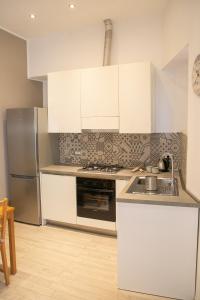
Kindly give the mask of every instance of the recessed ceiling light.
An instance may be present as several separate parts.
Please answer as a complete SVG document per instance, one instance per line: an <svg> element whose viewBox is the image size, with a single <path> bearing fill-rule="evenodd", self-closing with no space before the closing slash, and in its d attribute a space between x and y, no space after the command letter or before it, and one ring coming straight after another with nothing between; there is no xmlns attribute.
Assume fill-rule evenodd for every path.
<svg viewBox="0 0 200 300"><path fill-rule="evenodd" d="M75 8L75 4L71 3L70 2L69 7L70 9L74 9Z"/></svg>
<svg viewBox="0 0 200 300"><path fill-rule="evenodd" d="M70 0L68 5L70 9L73 9L77 6L71 1Z"/></svg>
<svg viewBox="0 0 200 300"><path fill-rule="evenodd" d="M30 14L30 17L33 21L35 18L35 14Z"/></svg>

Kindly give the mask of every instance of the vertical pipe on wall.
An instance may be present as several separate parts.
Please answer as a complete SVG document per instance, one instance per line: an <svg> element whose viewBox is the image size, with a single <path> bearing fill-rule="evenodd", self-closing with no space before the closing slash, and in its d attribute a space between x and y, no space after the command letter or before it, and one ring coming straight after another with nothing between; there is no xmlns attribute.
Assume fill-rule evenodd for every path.
<svg viewBox="0 0 200 300"><path fill-rule="evenodd" d="M111 19L106 19L104 20L105 28L105 34L104 51L103 62L103 66L110 65L111 50L112 34L112 23Z"/></svg>

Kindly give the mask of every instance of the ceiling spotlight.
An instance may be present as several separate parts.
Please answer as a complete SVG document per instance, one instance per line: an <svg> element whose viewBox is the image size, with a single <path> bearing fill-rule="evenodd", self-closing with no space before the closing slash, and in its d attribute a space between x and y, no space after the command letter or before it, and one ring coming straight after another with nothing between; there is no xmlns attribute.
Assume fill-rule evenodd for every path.
<svg viewBox="0 0 200 300"><path fill-rule="evenodd" d="M35 15L34 14L30 14L30 17L33 21L35 19Z"/></svg>
<svg viewBox="0 0 200 300"><path fill-rule="evenodd" d="M70 2L68 6L69 6L70 9L74 9L76 7L74 3Z"/></svg>

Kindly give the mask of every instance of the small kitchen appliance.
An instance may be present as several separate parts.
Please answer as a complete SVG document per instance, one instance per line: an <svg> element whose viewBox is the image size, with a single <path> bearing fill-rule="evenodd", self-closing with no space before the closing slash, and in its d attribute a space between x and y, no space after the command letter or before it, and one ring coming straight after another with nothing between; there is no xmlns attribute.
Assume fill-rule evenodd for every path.
<svg viewBox="0 0 200 300"><path fill-rule="evenodd" d="M170 157L168 156L166 157L164 157L159 160L158 165L159 171L164 172L168 172L170 164Z"/></svg>
<svg viewBox="0 0 200 300"><path fill-rule="evenodd" d="M93 219L109 221L114 222L116 221L116 195L115 180L102 179L90 178L85 178L77 177L77 216L80 217Z"/></svg>

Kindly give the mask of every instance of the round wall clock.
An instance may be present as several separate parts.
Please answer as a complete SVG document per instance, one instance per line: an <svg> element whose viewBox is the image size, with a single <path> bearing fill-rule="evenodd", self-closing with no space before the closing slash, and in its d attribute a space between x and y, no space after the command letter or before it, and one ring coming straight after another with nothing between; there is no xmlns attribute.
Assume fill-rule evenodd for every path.
<svg viewBox="0 0 200 300"><path fill-rule="evenodd" d="M200 96L200 53L196 58L194 63L192 75L192 82L193 90L196 95Z"/></svg>

